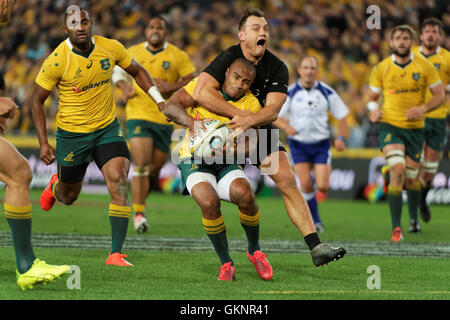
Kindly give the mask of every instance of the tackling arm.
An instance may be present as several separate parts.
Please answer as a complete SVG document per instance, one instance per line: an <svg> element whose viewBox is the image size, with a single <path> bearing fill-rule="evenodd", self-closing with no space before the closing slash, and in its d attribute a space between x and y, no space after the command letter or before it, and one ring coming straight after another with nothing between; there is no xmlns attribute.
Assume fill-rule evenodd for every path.
<svg viewBox="0 0 450 320"><path fill-rule="evenodd" d="M216 79L206 72L202 72L199 76L195 89L193 93L193 97L195 101L210 111L218 115L224 116L230 118L240 115L247 114L236 108L232 106L232 105L225 101L219 92L220 88L220 84Z"/></svg>
<svg viewBox="0 0 450 320"><path fill-rule="evenodd" d="M241 129L244 131L252 127L270 124L277 120L280 111L286 99L287 95L283 93L279 92L271 92L266 95L266 105L254 114L241 116L240 115L233 117L233 119L227 123L231 128L236 129Z"/></svg>

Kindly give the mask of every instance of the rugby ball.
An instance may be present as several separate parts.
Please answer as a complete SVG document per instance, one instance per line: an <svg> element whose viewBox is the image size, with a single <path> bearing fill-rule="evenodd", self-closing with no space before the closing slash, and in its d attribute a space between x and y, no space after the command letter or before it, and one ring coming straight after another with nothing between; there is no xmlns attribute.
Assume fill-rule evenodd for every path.
<svg viewBox="0 0 450 320"><path fill-rule="evenodd" d="M226 143L229 131L224 122L217 120L209 120L203 122L203 128L198 129L195 136L190 138L189 144L191 153L196 158L204 158L213 157L217 152L217 151L221 150Z"/></svg>

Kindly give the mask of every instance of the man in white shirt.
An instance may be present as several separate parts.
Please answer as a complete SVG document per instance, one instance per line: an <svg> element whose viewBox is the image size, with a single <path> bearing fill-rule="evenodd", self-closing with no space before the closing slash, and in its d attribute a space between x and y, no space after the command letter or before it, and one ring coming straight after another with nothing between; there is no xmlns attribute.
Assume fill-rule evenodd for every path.
<svg viewBox="0 0 450 320"><path fill-rule="evenodd" d="M316 58L312 56L303 57L297 70L300 80L288 87L288 96L279 114L278 119L275 124L286 133L294 166L295 171L300 181L303 195L309 206L317 232L323 232L324 228L318 212L317 203L315 196L314 184L311 173L313 169L316 187L320 192L327 193L329 186L329 178L331 170L331 149L330 139L332 135L329 119L329 111L338 121L338 134L334 141L334 146L338 152L346 148L344 136L347 131L346 117L349 112L345 104L337 93L330 87L324 83L316 80L318 72L318 63Z"/></svg>

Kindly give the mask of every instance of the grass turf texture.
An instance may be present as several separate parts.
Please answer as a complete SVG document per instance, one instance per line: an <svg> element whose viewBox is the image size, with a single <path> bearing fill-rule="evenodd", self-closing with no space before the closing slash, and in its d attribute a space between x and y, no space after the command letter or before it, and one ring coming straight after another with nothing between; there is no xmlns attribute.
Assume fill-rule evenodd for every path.
<svg viewBox="0 0 450 320"><path fill-rule="evenodd" d="M155 251L146 251L123 249L134 268L122 268L103 265L108 253L107 247L100 249L62 248L44 248L35 245L35 255L51 264L66 264L79 266L81 271L81 290L69 290L66 285L68 274L46 286L40 285L29 291L21 292L15 282L15 259L12 247L0 247L2 258L0 262L0 299L142 299L201 300L242 299L246 300L311 299L450 299L450 288L449 260L440 258L406 257L371 255L371 251L380 241L395 252L396 245L388 243L390 236L390 219L386 203L370 204L358 201L328 200L319 205L326 230L320 237L323 241L352 243L363 242L372 247L366 254L352 254L351 249L345 258L322 268L314 267L300 234L289 221L280 198L259 198L258 203L261 209L261 240L266 241L295 239L299 244L299 253L270 253L269 258L274 270L274 279L267 282L260 279L243 251L234 246L230 246L237 270L235 283L224 283L216 281L219 270L219 263L211 245L207 244L203 252L186 250L180 251L159 250ZM33 232L41 234L80 235L110 235L108 219L108 196L82 194L77 202L71 206L56 205L50 212L43 212L38 205L39 191L32 191L33 207ZM133 242L144 240L148 242L161 237L181 237L205 242L205 236L201 226L201 214L193 200L187 197L154 193L148 199L150 231L143 235L136 235L130 219L128 235ZM409 218L405 206L402 220L405 236L405 245L428 243L431 249L435 241L445 245L450 242L449 223L445 206L432 206L432 221L427 224L421 222L422 234L411 234L407 232ZM222 208L230 243L237 241L245 242L244 231L240 225L236 207L224 202ZM371 265L379 266L381 273L381 290L367 290L366 283L369 275L366 268ZM0 219L0 232L10 232L5 219Z"/></svg>

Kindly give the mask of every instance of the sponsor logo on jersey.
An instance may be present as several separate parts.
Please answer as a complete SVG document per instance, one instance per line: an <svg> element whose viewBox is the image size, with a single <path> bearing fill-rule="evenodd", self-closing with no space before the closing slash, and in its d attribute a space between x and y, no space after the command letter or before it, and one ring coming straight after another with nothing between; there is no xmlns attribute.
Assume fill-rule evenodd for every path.
<svg viewBox="0 0 450 320"><path fill-rule="evenodd" d="M389 93L392 94L396 94L407 93L412 92L410 93L419 92L420 90L420 88L413 88L409 89L399 89L393 90L395 89L389 89Z"/></svg>
<svg viewBox="0 0 450 320"><path fill-rule="evenodd" d="M108 79L97 82L89 84L90 85L85 86L80 89L78 87L74 86L72 86L73 90L78 93L80 93L89 90L89 89L99 87L103 85L108 83L109 81L109 79Z"/></svg>
<svg viewBox="0 0 450 320"><path fill-rule="evenodd" d="M88 68L86 69L90 69L92 65L93 61L91 59L89 63L86 67Z"/></svg>

